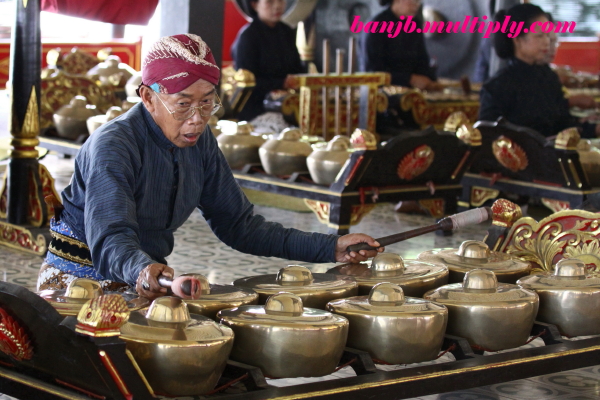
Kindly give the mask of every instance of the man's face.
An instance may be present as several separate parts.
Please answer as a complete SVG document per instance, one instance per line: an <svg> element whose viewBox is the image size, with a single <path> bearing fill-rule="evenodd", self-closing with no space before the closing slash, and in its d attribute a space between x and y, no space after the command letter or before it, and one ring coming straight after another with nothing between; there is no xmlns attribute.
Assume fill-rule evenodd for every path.
<svg viewBox="0 0 600 400"><path fill-rule="evenodd" d="M181 148L195 145L206 127L210 116L202 116L200 110L197 108L192 117L184 120L178 120L173 116L171 112L189 107L199 107L214 102L216 92L214 85L202 79L200 79L180 92L175 94L160 94L155 92L147 86L142 86L140 90L144 104L167 139L176 146Z"/></svg>

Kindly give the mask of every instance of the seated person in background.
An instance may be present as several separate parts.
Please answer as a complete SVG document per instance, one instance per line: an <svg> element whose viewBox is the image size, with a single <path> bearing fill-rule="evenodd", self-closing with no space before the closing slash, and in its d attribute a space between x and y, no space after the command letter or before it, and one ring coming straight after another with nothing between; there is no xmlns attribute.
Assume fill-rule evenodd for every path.
<svg viewBox="0 0 600 400"><path fill-rule="evenodd" d="M247 69L255 75L256 85L245 106L238 116L238 120L250 120L265 112L263 101L271 90L297 88L297 83L288 75L302 73L304 69L295 44L295 31L281 20L286 4L286 0L247 0L248 9L253 21L242 28L239 32L231 50L235 69Z"/></svg>
<svg viewBox="0 0 600 400"><path fill-rule="evenodd" d="M436 76L430 65L430 58L426 48L423 33L415 31L407 33L402 29L396 37L388 37L387 29L381 34L378 27L377 33L363 32L360 39L359 56L361 71L382 71L391 73L391 81L392 85L408 86L420 89L437 89ZM409 16L413 17L417 14L422 0L379 0L381 5L390 5L387 9L376 16L372 21L383 21L387 22L400 20L404 24ZM413 19L417 27L422 29L424 23L419 19Z"/></svg>
<svg viewBox="0 0 600 400"><path fill-rule="evenodd" d="M483 85L480 96L481 105L479 116L480 120L496 121L501 115L512 123L531 128L546 136L553 136L564 129L579 125L578 121L569 113L569 104L565 96L557 74L552 71L548 65L550 49L550 34L541 32L541 26L538 25L536 31L522 32L515 38L509 38L506 34L499 32L494 35L494 48L500 58L508 59L508 65ZM512 22L523 22L526 28L535 22L548 22L547 14L539 7L531 4L520 4L512 7L507 11L502 10L496 14L496 21L503 21L507 14ZM599 126L586 123L582 127L582 137L595 137L600 134Z"/></svg>

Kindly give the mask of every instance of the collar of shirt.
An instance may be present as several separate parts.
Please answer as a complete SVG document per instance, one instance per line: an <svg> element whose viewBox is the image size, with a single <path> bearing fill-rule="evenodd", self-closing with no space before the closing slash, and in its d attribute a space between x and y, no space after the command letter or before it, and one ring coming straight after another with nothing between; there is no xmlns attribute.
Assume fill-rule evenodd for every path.
<svg viewBox="0 0 600 400"><path fill-rule="evenodd" d="M142 109L142 114L145 121L149 129L150 135L149 135L156 144L161 148L172 151L172 149L175 149L176 147L164 134L160 128L156 123L150 114L142 103L138 104Z"/></svg>

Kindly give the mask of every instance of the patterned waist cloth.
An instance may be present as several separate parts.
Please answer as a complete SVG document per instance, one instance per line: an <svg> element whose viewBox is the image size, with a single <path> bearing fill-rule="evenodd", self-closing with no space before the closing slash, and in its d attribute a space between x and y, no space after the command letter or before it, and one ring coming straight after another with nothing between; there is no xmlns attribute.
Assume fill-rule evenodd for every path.
<svg viewBox="0 0 600 400"><path fill-rule="evenodd" d="M70 282L77 278L86 278L99 281L104 291L124 291L130 288L127 284L108 280L98 273L93 267L91 256L88 246L84 243L76 236L68 225L61 221L57 221L53 217L50 222L50 231L52 238L48 246L48 252L44 261L40 269L37 285L37 290L43 290L50 289L55 290L66 289Z"/></svg>

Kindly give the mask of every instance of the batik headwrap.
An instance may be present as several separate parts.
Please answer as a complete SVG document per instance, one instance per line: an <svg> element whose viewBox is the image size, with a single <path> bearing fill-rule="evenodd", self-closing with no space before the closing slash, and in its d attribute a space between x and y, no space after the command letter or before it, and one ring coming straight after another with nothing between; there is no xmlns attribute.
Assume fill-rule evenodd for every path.
<svg viewBox="0 0 600 400"><path fill-rule="evenodd" d="M178 93L188 87L199 79L203 79L215 85L219 82L220 72L210 49L207 45L199 36L192 34L182 34L173 36L164 37L153 44L142 65L142 82L158 92L168 94Z"/></svg>

